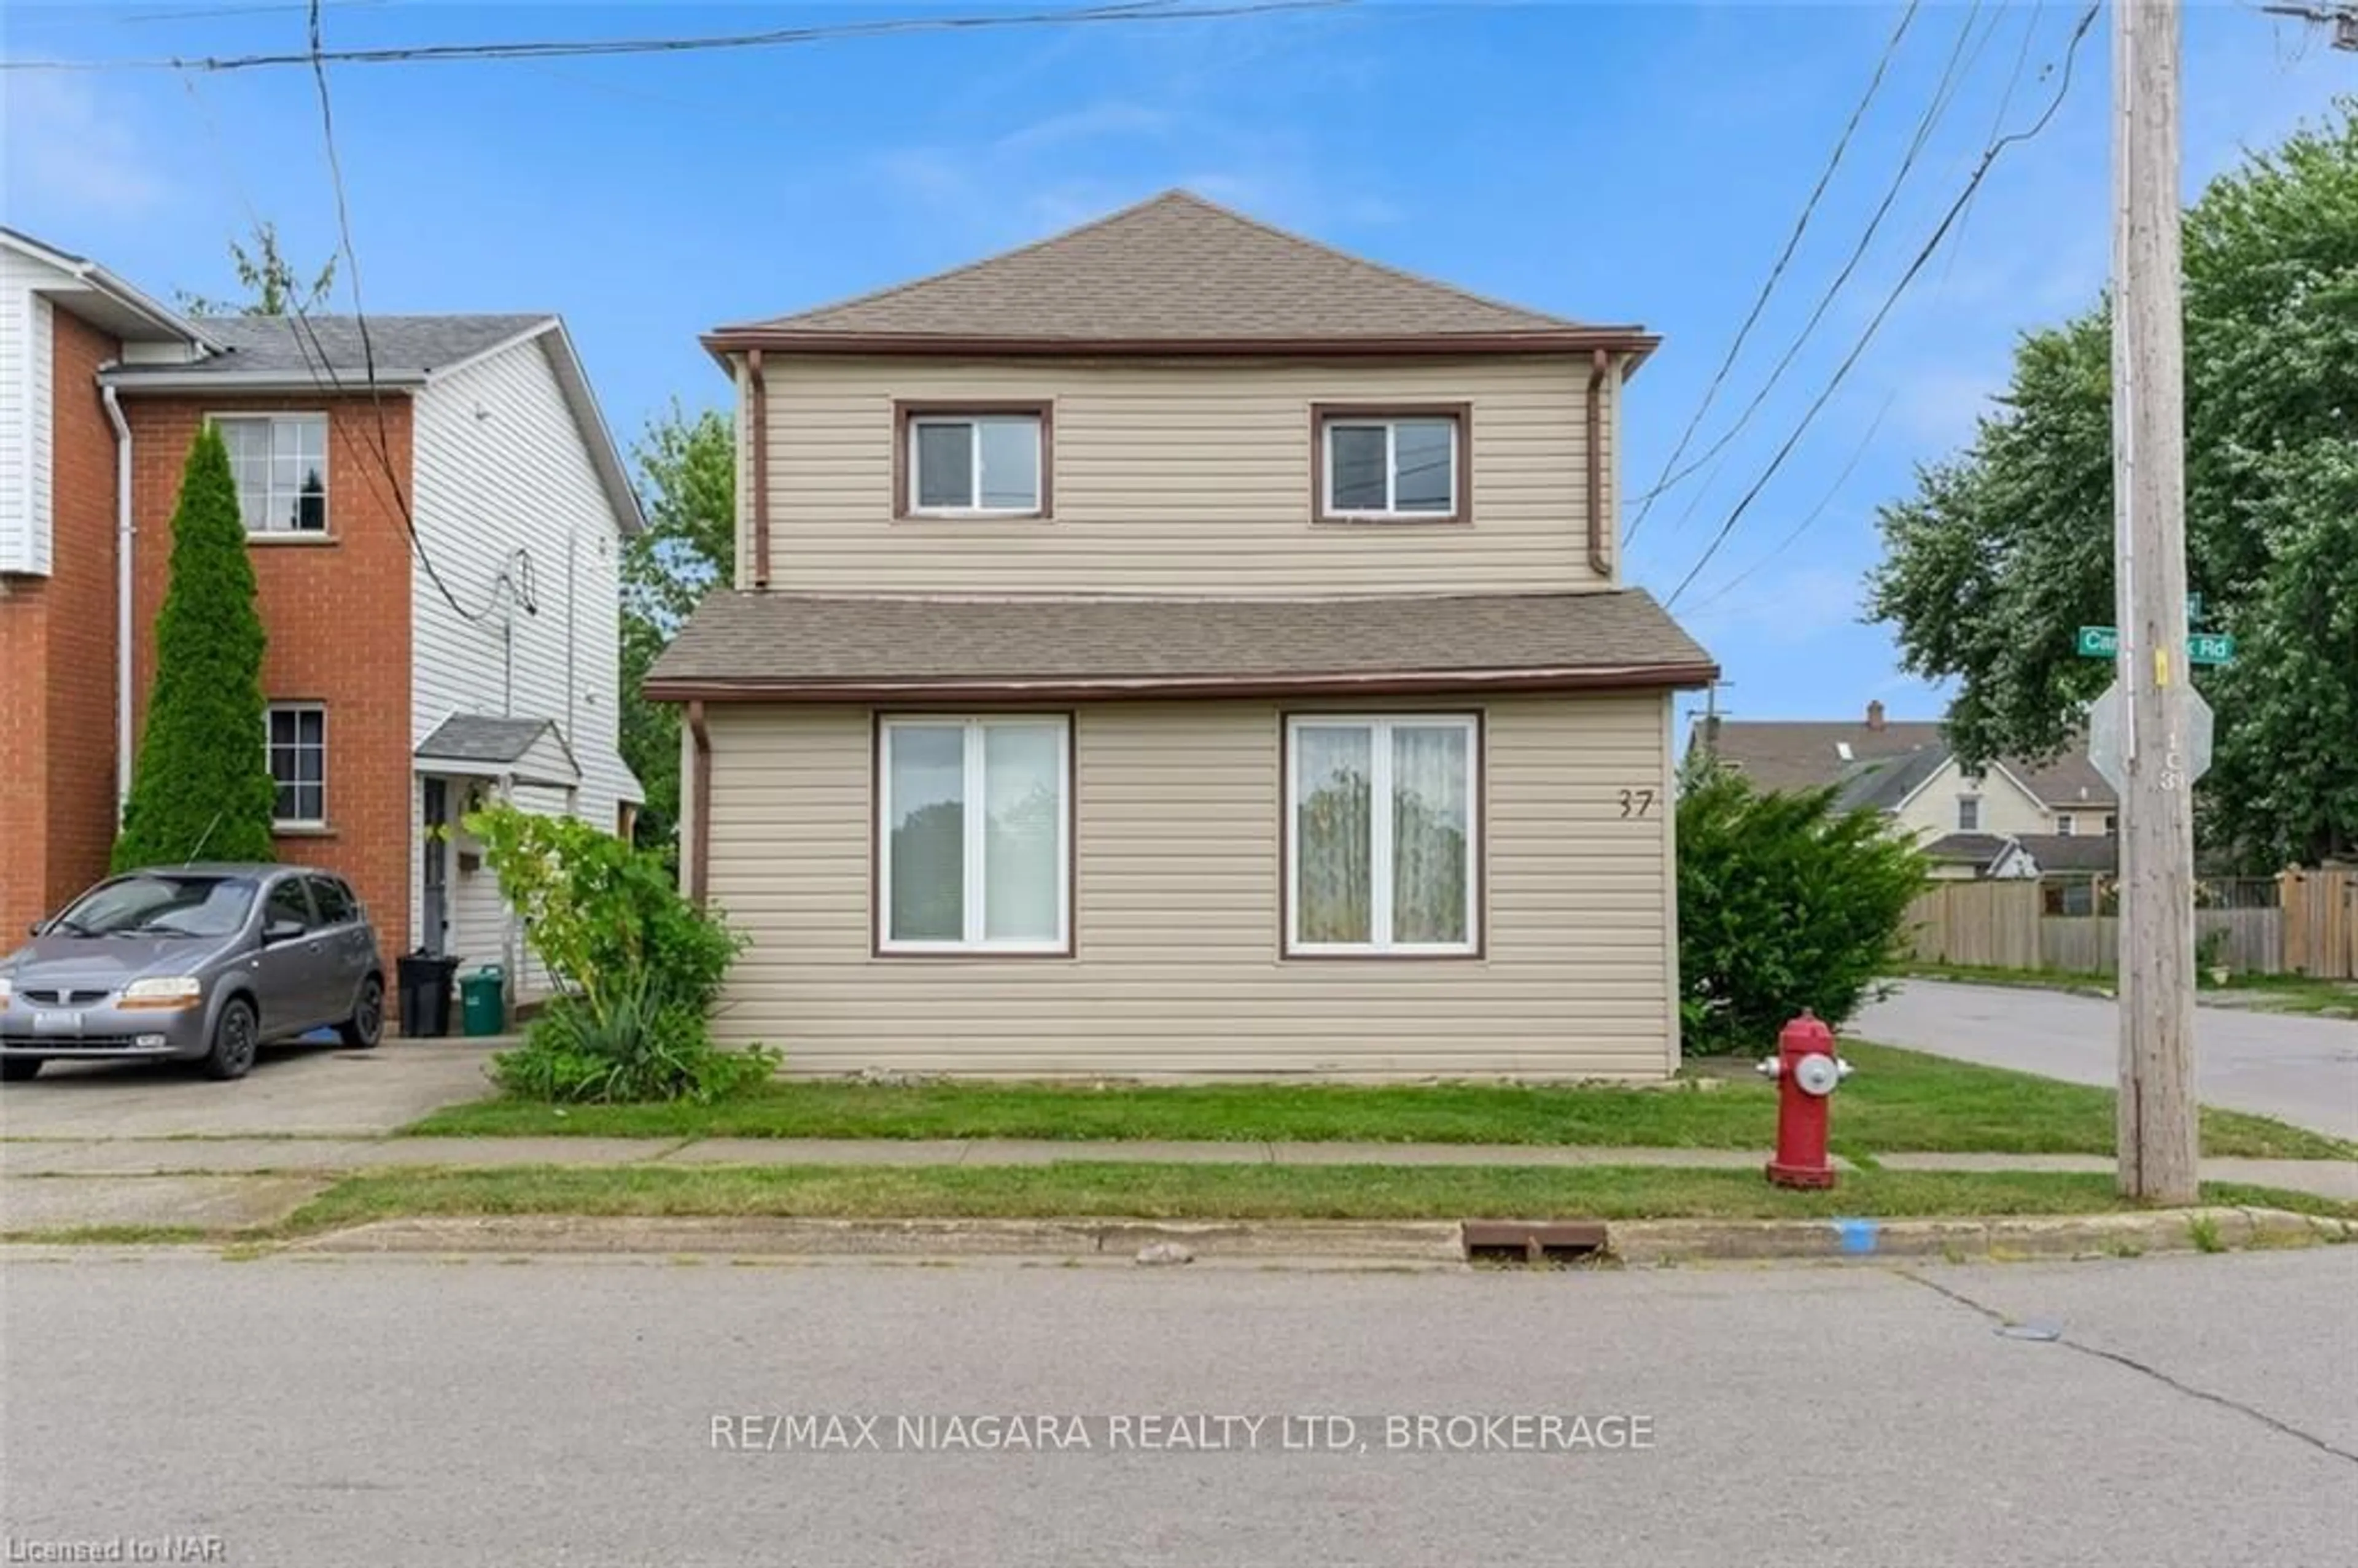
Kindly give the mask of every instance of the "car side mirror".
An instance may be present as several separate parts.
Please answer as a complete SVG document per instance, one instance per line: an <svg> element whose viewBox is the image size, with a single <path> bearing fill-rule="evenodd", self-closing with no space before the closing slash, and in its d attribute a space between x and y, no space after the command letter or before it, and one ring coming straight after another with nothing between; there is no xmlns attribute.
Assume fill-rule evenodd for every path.
<svg viewBox="0 0 2358 1568"><path fill-rule="evenodd" d="M299 921L283 918L266 920L262 934L264 945L270 946L294 940L304 935L305 927Z"/></svg>

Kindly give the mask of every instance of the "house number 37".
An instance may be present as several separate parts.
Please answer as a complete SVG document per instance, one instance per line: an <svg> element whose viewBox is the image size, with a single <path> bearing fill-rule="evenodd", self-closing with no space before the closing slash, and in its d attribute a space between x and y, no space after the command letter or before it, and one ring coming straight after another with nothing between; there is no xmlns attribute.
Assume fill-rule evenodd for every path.
<svg viewBox="0 0 2358 1568"><path fill-rule="evenodd" d="M1623 818L1650 816L1657 800L1657 792L1651 789L1625 790L1619 792L1620 815Z"/></svg>

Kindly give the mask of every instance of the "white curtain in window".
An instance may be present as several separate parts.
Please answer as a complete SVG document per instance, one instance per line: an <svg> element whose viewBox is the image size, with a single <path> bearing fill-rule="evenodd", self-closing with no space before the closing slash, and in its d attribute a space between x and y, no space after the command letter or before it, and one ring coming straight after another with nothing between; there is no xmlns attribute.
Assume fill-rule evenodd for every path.
<svg viewBox="0 0 2358 1568"><path fill-rule="evenodd" d="M984 940L1055 943L1060 935L1061 873L1059 848L1062 805L1062 726L995 724L982 728L985 809L983 874Z"/></svg>
<svg viewBox="0 0 2358 1568"><path fill-rule="evenodd" d="M1367 943L1373 940L1372 812L1373 734L1366 726L1303 726L1296 731L1295 795L1297 940L1306 944Z"/></svg>
<svg viewBox="0 0 2358 1568"><path fill-rule="evenodd" d="M1397 944L1456 944L1467 941L1467 850L1470 830L1467 793L1467 731L1464 727L1401 725L1392 728L1392 941Z"/></svg>

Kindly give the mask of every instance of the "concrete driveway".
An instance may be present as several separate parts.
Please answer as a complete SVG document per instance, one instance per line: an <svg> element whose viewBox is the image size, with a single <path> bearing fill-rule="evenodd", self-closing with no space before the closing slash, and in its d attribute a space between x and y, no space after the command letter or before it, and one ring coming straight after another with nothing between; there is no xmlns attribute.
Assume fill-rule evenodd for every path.
<svg viewBox="0 0 2358 1568"><path fill-rule="evenodd" d="M49 1064L36 1080L0 1088L0 1136L14 1139L94 1139L310 1135L352 1137L384 1135L448 1104L481 1097L492 1090L482 1070L491 1050L512 1043L497 1038L406 1041L395 1038L369 1052L303 1045L266 1048L247 1077L227 1083L205 1079L193 1064Z"/></svg>
<svg viewBox="0 0 2358 1568"><path fill-rule="evenodd" d="M2038 989L1912 980L1900 983L1892 998L1865 1008L1848 1029L1858 1037L2104 1087L2117 1082L2117 1007L2112 1000ZM2196 1033L2198 1095L2205 1104L2264 1114L2334 1136L2358 1140L2358 1027L2351 1022L2198 1007Z"/></svg>

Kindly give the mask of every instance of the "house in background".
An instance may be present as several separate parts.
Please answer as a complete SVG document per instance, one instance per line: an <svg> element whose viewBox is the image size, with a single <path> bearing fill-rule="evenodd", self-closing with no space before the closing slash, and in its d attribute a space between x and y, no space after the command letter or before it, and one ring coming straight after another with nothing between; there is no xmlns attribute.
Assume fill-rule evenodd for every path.
<svg viewBox="0 0 2358 1568"><path fill-rule="evenodd" d="M172 517L187 453L201 424L218 427L231 450L267 637L265 755L277 783L279 858L330 867L352 881L388 942L525 968L514 922L457 821L471 804L498 796L620 829L641 791L619 755L618 553L624 535L643 525L635 497L562 321L547 314L370 318L366 346L352 317L183 319L85 259L3 230L0 236L0 816L9 824L0 870L0 918L18 928L103 875L154 672L153 626L168 585Z"/></svg>
<svg viewBox="0 0 2358 1568"><path fill-rule="evenodd" d="M1713 677L1710 657L1621 576L1614 527L1621 391L1656 340L1503 305L1349 256L1175 192L1024 249L845 303L715 332L705 342L737 381L741 460L737 582L709 596L650 675L649 694L684 703L685 878L752 940L730 976L719 1031L784 1045L789 1068L1153 1076L1228 1075L1664 1076L1678 1062L1671 698Z"/></svg>
<svg viewBox="0 0 2358 1568"><path fill-rule="evenodd" d="M1951 751L1940 722L1887 720L1882 702L1870 701L1861 722L1697 719L1689 748L1704 747L1764 789L1781 790L1838 787L1842 806L1878 809L1920 843L1938 878L2029 877L2082 882L2115 872L2117 860L2117 799L2082 750L2042 762L2000 758L1979 771L1967 770Z"/></svg>

